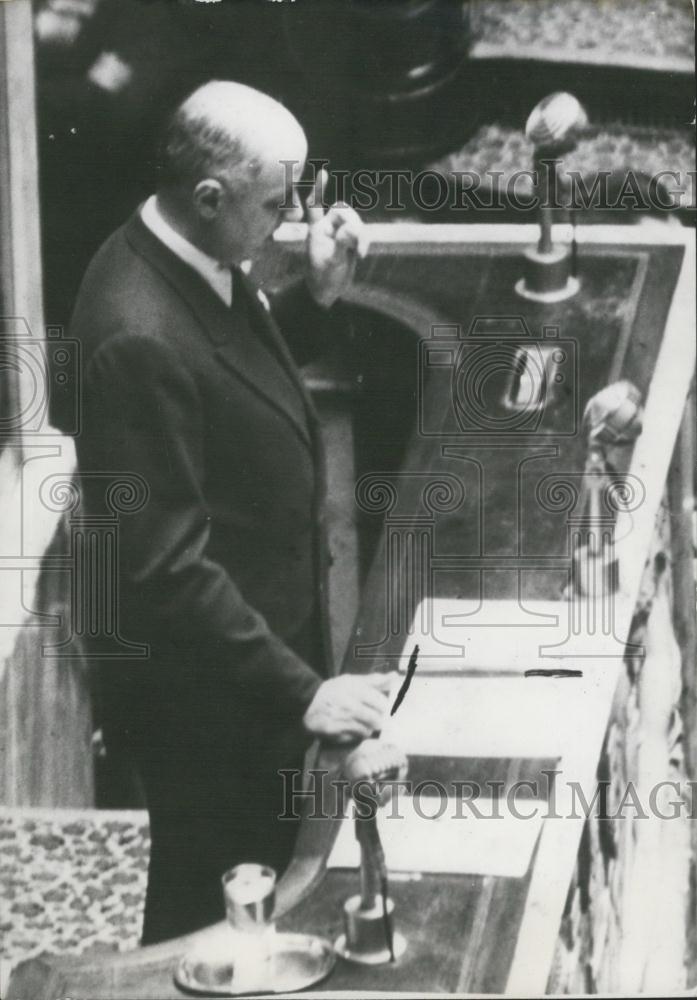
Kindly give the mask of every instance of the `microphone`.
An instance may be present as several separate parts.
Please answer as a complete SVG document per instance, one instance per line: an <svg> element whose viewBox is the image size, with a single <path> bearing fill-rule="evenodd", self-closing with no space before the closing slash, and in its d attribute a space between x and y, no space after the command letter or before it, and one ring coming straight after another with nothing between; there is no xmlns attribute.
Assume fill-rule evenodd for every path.
<svg viewBox="0 0 697 1000"><path fill-rule="evenodd" d="M344 763L344 772L355 807L355 832L360 848L360 895L349 898L344 905L345 933L338 939L336 947L345 958L364 964L379 964L386 961L394 962L406 946L404 939L393 932L392 919L394 904L389 897L387 866L377 823L377 808L390 800L390 788L379 786L384 783L403 779L407 773L407 759L401 748L374 738L364 741L349 754ZM380 913L378 906L378 898L382 904Z"/></svg>
<svg viewBox="0 0 697 1000"><path fill-rule="evenodd" d="M537 152L559 155L563 152L568 152L574 148L582 132L588 126L588 117L583 107L575 96L566 92L555 92L542 99L533 109L526 122L525 135L533 144Z"/></svg>
<svg viewBox="0 0 697 1000"><path fill-rule="evenodd" d="M402 749L376 739L367 739L347 756L344 766L344 774L350 783L349 790L354 802L356 815L356 836L361 848L361 908L365 910L373 909L378 891L385 895L387 875L384 853L377 824L377 808L389 801L390 791L387 787L379 788L380 783L403 779L407 772L407 761Z"/></svg>
<svg viewBox="0 0 697 1000"><path fill-rule="evenodd" d="M588 116L575 95L560 91L551 94L541 100L529 114L525 127L525 135L534 147L533 161L539 209L540 235L537 247L525 250L524 275L516 284L515 291L523 297L537 302L555 303L570 297L578 291L576 235L573 226L572 247L555 246L552 233L553 222L559 219L558 211L562 206L557 203L557 162L559 157L575 148L579 138L588 125Z"/></svg>
<svg viewBox="0 0 697 1000"><path fill-rule="evenodd" d="M606 599L619 588L619 565L614 555L614 526L612 516L602 498L611 482L613 471L607 459L607 448L632 443L642 431L642 414L641 395L637 387L626 379L609 384L591 397L584 410L583 423L588 448L582 484L583 508L587 514L586 539L584 544L579 544L573 553L572 572L573 589L578 595Z"/></svg>
<svg viewBox="0 0 697 1000"><path fill-rule="evenodd" d="M352 796L359 783L370 785L372 794L379 797L379 805L384 805L389 799L388 789L378 789L379 782L400 780L406 776L408 766L406 756L400 748L376 738L365 740L349 753L344 763L344 776L350 783L350 789Z"/></svg>
<svg viewBox="0 0 697 1000"><path fill-rule="evenodd" d="M641 395L637 387L628 381L622 380L609 385L592 396L585 407L583 421L588 437L589 445L599 447L614 446L629 443L637 438L641 432L643 412L641 404Z"/></svg>

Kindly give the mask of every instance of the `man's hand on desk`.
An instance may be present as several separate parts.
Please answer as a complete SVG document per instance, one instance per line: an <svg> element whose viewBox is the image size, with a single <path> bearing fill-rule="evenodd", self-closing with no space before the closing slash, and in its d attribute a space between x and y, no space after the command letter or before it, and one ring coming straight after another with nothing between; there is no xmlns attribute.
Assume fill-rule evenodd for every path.
<svg viewBox="0 0 697 1000"><path fill-rule="evenodd" d="M323 196L328 174L323 168L317 176L314 189L306 203L306 213L308 225L307 250L308 267L307 284L315 301L322 306L329 307L346 292L353 281L357 260L366 256L369 240L366 227L354 209L342 203L333 204L326 213L323 206Z"/></svg>
<svg viewBox="0 0 697 1000"><path fill-rule="evenodd" d="M303 725L310 734L335 743L346 743L366 738L381 728L387 706L387 700L393 675L377 673L368 675L345 674L323 682L317 691L303 718Z"/></svg>

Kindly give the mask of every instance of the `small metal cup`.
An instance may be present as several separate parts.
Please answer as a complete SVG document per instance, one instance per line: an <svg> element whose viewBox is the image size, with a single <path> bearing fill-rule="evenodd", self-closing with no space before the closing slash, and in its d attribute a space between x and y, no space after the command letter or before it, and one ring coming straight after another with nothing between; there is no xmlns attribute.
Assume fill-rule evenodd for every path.
<svg viewBox="0 0 697 1000"><path fill-rule="evenodd" d="M222 882L228 922L236 930L248 933L262 933L269 928L275 905L276 873L271 867L253 863L242 863L224 873Z"/></svg>

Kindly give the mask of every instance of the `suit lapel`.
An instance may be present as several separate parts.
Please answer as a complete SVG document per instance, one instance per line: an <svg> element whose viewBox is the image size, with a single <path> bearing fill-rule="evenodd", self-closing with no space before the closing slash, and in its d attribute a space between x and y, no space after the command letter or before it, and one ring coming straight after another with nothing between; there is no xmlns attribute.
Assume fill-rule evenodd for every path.
<svg viewBox="0 0 697 1000"><path fill-rule="evenodd" d="M255 332L259 334L277 358L302 398L309 420L315 425L318 421L318 416L310 395L303 382L302 377L283 336L271 314L260 300L256 289L240 270L235 273L235 288L241 290L245 296L248 306L250 322Z"/></svg>
<svg viewBox="0 0 697 1000"><path fill-rule="evenodd" d="M236 295L229 317L232 334L226 342L217 347L216 356L226 368L231 369L237 377L265 399L263 400L287 418L309 449L313 447L304 406L295 384L268 345L253 327L248 311L248 306L244 295Z"/></svg>
<svg viewBox="0 0 697 1000"><path fill-rule="evenodd" d="M216 344L223 343L229 336L229 315L225 305L212 290L208 284L195 270L185 263L156 237L143 223L138 210L126 225L126 238L134 250L146 259L149 263L171 287L193 314L209 339Z"/></svg>
<svg viewBox="0 0 697 1000"><path fill-rule="evenodd" d="M245 330L235 331L233 314L212 290L202 277L161 242L143 223L138 210L126 225L126 237L133 249L149 262L190 310L209 339L217 348L215 355L223 364L270 405L288 419L310 450L315 443L307 427L308 419L314 423L317 415L281 334L240 271L234 274L234 296L242 294L253 336L260 333L272 355L271 360L251 344L243 343ZM269 364L275 358L284 370L275 378Z"/></svg>

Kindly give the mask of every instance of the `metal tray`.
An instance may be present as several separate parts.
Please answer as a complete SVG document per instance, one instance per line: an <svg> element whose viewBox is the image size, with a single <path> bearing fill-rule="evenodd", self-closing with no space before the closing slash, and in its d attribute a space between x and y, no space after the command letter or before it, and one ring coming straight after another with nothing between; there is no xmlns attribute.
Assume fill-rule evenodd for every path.
<svg viewBox="0 0 697 1000"><path fill-rule="evenodd" d="M244 960L240 961L240 941L226 929L222 929L197 943L181 960L174 975L175 983L186 991L209 996L236 996L253 993L286 993L304 989L326 977L334 967L336 956L329 942L317 936L291 933L278 933L268 936L266 959L254 968L241 969ZM242 974L236 976L236 963Z"/></svg>

